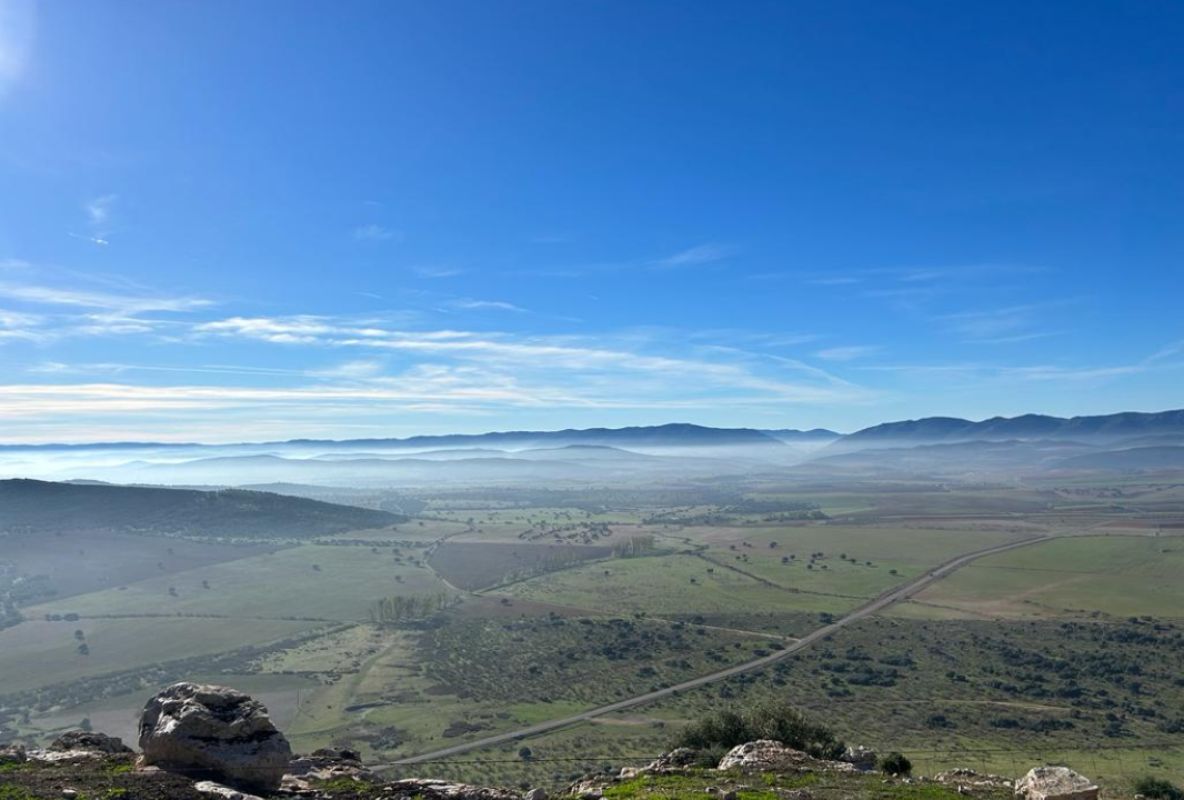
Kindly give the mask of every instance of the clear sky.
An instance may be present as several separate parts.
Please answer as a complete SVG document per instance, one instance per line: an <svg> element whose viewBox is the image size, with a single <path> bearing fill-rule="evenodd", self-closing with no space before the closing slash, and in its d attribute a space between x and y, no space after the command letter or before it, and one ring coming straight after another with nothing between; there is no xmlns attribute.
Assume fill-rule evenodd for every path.
<svg viewBox="0 0 1184 800"><path fill-rule="evenodd" d="M861 2L503 1L126 0L46 3L0 0L0 440L251 439L691 422L713 425L853 429L881 421L939 414L977 418L1037 411L1064 415L1184 407L1184 4L1165 0Z"/></svg>

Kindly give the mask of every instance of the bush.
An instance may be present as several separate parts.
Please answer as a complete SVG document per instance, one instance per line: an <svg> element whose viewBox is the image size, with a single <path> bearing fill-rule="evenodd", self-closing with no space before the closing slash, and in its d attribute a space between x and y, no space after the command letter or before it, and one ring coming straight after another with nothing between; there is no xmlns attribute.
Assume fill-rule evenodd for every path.
<svg viewBox="0 0 1184 800"><path fill-rule="evenodd" d="M844 744L825 726L813 722L792 706L782 703L766 703L742 713L727 710L716 712L684 728L672 743L676 747L687 747L702 751L725 751L740 744L762 739L774 740L818 758L835 759L844 752Z"/></svg>
<svg viewBox="0 0 1184 800"><path fill-rule="evenodd" d="M1153 800L1184 800L1184 791L1165 779L1147 776L1140 779L1134 784L1135 792Z"/></svg>
<svg viewBox="0 0 1184 800"><path fill-rule="evenodd" d="M894 776L907 776L911 773L912 765L908 758L899 752L892 752L881 757L879 765L882 772Z"/></svg>

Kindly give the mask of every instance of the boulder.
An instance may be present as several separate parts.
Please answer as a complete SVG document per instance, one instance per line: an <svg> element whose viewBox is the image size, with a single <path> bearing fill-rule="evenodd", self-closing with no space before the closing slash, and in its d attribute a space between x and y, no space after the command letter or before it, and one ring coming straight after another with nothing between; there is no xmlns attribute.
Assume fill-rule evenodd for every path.
<svg viewBox="0 0 1184 800"><path fill-rule="evenodd" d="M140 720L139 741L143 764L216 780L238 788L266 791L277 789L292 757L290 745L272 723L264 706L258 701L231 688L190 683L177 683L165 689L148 701Z"/></svg>
<svg viewBox="0 0 1184 800"><path fill-rule="evenodd" d="M1066 767L1060 766L1046 766L1033 768L1015 784L1015 795L1026 800L1097 800L1099 788L1082 775Z"/></svg>
<svg viewBox="0 0 1184 800"><path fill-rule="evenodd" d="M77 730L67 732L58 737L50 744L48 749L56 751L86 751L110 754L132 754L132 749L124 745L121 739L101 733Z"/></svg>
<svg viewBox="0 0 1184 800"><path fill-rule="evenodd" d="M823 770L847 772L856 771L852 765L844 762L827 761L816 759L805 753L788 747L779 742L771 740L759 740L736 746L725 755L718 765L717 770L738 769L748 771L816 771Z"/></svg>
<svg viewBox="0 0 1184 800"><path fill-rule="evenodd" d="M542 788L537 787L528 791L524 796L523 800L549 800L546 790Z"/></svg>
<svg viewBox="0 0 1184 800"><path fill-rule="evenodd" d="M211 781L201 781L194 784L193 789L202 794L208 795L214 800L263 800L255 795L246 794L230 787Z"/></svg>

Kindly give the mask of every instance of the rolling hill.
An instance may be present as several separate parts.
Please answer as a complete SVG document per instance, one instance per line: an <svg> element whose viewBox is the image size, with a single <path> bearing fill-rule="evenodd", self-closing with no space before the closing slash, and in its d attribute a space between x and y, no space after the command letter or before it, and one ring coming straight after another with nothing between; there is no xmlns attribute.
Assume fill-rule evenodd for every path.
<svg viewBox="0 0 1184 800"><path fill-rule="evenodd" d="M19 479L0 481L0 533L47 533L88 530L218 537L276 537L311 538L359 529L389 526L406 518L392 513L263 492L236 490L205 491L96 484L59 483Z"/></svg>

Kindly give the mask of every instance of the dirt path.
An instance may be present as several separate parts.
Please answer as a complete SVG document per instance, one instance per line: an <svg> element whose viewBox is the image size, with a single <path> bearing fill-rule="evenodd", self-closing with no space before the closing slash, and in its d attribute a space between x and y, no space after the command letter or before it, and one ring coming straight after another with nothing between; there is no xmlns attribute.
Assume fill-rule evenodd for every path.
<svg viewBox="0 0 1184 800"><path fill-rule="evenodd" d="M375 770L432 761L557 730L615 712L635 707L738 675L758 670L780 661L835 633L848 625L907 599L976 559L1051 540L1053 536L1042 535L966 553L949 560L918 577L890 590L871 600L832 623L819 628L777 652L661 689L645 693L570 716L547 721L523 728L408 757L391 762L372 765Z"/></svg>

